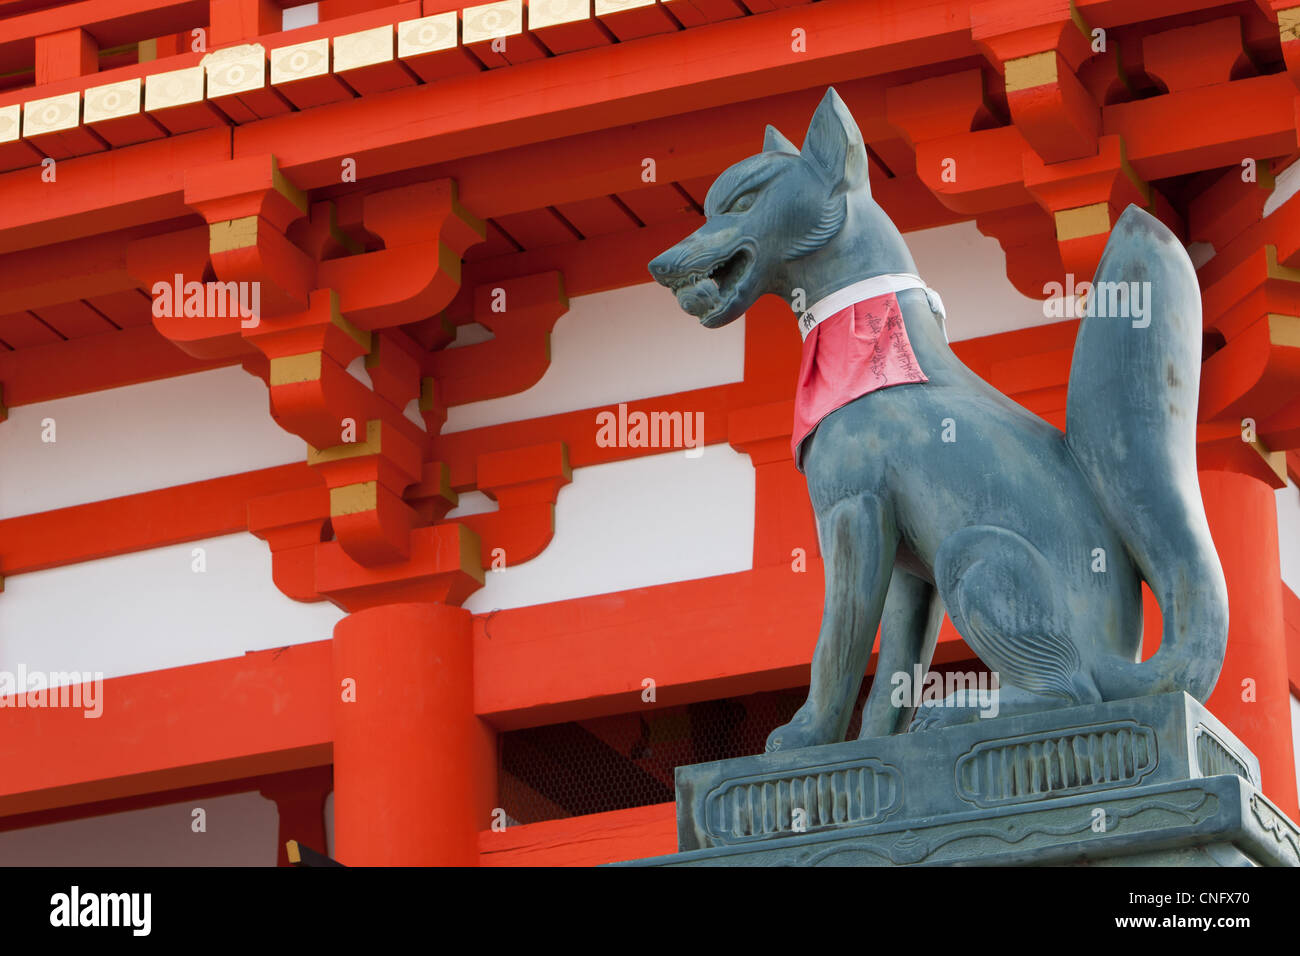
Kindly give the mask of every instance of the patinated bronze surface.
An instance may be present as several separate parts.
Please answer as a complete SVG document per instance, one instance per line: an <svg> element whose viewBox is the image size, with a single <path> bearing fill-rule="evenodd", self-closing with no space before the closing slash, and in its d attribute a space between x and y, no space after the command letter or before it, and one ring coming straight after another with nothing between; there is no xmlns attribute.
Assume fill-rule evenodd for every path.
<svg viewBox="0 0 1300 956"><path fill-rule="evenodd" d="M1130 206L1113 229L1094 281L1094 294L1078 334L1069 383L1067 430L1062 433L986 384L949 349L941 307L921 282L893 282L906 340L925 380L879 386L822 417L800 449L825 561L826 597L808 699L791 722L771 732L767 750L785 750L842 741L877 629L882 626L878 673L863 714L861 738L973 721L977 708L898 706L881 676L928 668L944 609L971 648L1000 678L1003 717L1183 690L1203 702L1216 684L1228 633L1226 590L1201 503L1195 463L1195 426L1201 350L1201 312L1197 280L1186 252L1167 228L1142 210ZM653 278L674 291L681 306L711 329L735 320L764 293L784 297L806 328L819 301L872 277L915 277L916 268L901 235L872 196L861 132L833 89L818 106L801 151L769 126L763 151L724 171L706 196L706 224L649 264ZM1159 653L1141 663L1141 581L1147 582L1162 608L1164 627Z"/></svg>

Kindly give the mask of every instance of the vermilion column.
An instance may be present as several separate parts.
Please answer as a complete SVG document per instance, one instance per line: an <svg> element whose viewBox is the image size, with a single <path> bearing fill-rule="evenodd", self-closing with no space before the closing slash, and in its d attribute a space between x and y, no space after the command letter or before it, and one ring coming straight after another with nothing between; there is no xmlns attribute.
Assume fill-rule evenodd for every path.
<svg viewBox="0 0 1300 956"><path fill-rule="evenodd" d="M1208 706L1259 758L1264 794L1293 819L1297 818L1297 789L1291 735L1290 699L1283 620L1275 496L1272 487L1255 478L1235 472L1205 471L1200 473L1201 488L1211 532L1223 566L1229 598L1229 639L1224 666Z"/></svg>
<svg viewBox="0 0 1300 956"><path fill-rule="evenodd" d="M336 625L333 640L336 689L334 748L334 857L346 865L478 865L477 834L488 825L486 809L491 774L483 772L491 737L474 714L471 613L459 607L430 603L398 603L377 606L350 614Z"/></svg>

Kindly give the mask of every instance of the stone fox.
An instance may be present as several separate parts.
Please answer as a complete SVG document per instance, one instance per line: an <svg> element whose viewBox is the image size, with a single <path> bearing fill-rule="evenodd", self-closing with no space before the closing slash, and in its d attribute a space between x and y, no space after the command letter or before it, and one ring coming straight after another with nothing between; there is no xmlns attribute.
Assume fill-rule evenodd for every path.
<svg viewBox="0 0 1300 956"><path fill-rule="evenodd" d="M770 733L769 752L842 741L879 625L878 676L863 707L861 739L976 719L975 707L925 707L892 701L890 675L929 668L944 610L967 643L1000 679L1000 714L1016 713L1183 690L1204 702L1215 685L1227 643L1227 590L1200 499L1195 460L1195 427L1201 348L1201 313L1197 279L1184 249L1159 221L1132 206L1113 227L1093 283L1138 282L1148 291L1143 322L1091 313L1080 324L1072 363L1064 434L990 387L949 349L939 299L921 282L902 236L870 193L866 147L852 115L832 88L815 112L801 151L769 125L763 150L723 172L706 195L704 226L649 263L650 274L708 329L726 325L768 292L786 299L809 338L826 329L811 363L807 338L799 388L811 387L802 442L796 394L796 461L806 477L825 565L825 608L813 659L809 696L791 721ZM1141 662L1143 580L1161 605L1164 628L1158 653ZM846 393L836 377L875 381Z"/></svg>

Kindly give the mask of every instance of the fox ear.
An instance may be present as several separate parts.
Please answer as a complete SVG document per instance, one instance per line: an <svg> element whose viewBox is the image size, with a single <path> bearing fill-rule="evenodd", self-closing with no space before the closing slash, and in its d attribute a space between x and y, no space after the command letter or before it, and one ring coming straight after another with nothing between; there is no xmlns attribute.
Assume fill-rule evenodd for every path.
<svg viewBox="0 0 1300 956"><path fill-rule="evenodd" d="M796 155L800 154L798 148L792 143L778 130L773 126L769 124L766 128L763 145L763 152L781 152Z"/></svg>
<svg viewBox="0 0 1300 956"><path fill-rule="evenodd" d="M842 100L833 88L828 88L813 117L800 155L811 164L834 194L859 188L869 189L868 166L864 142L858 126Z"/></svg>

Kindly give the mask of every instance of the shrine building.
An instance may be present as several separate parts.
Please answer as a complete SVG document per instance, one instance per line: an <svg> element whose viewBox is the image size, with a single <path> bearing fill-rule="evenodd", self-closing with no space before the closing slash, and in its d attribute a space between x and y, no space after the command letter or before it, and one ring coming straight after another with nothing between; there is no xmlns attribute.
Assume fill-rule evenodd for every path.
<svg viewBox="0 0 1300 956"><path fill-rule="evenodd" d="M824 597L813 511L789 447L801 339L790 307L769 295L726 329L706 330L649 277L646 262L701 225L706 191L723 169L760 149L769 123L799 145L817 104L833 85L855 116L868 148L872 194L904 233L923 280L943 297L952 349L984 380L1061 429L1082 284L1091 280L1111 227L1130 203L1152 212L1183 241L1200 277L1204 327L1198 430L1201 490L1231 602L1227 658L1209 707L1259 758L1265 795L1296 819L1300 712L1300 0L503 0L471 6L449 0L0 0L0 817L0 865L286 865L289 840L346 865L596 865L675 851L674 767L762 751L766 736L803 702ZM934 671L984 670L945 619ZM1159 607L1146 595L1147 655L1160 639Z"/></svg>

